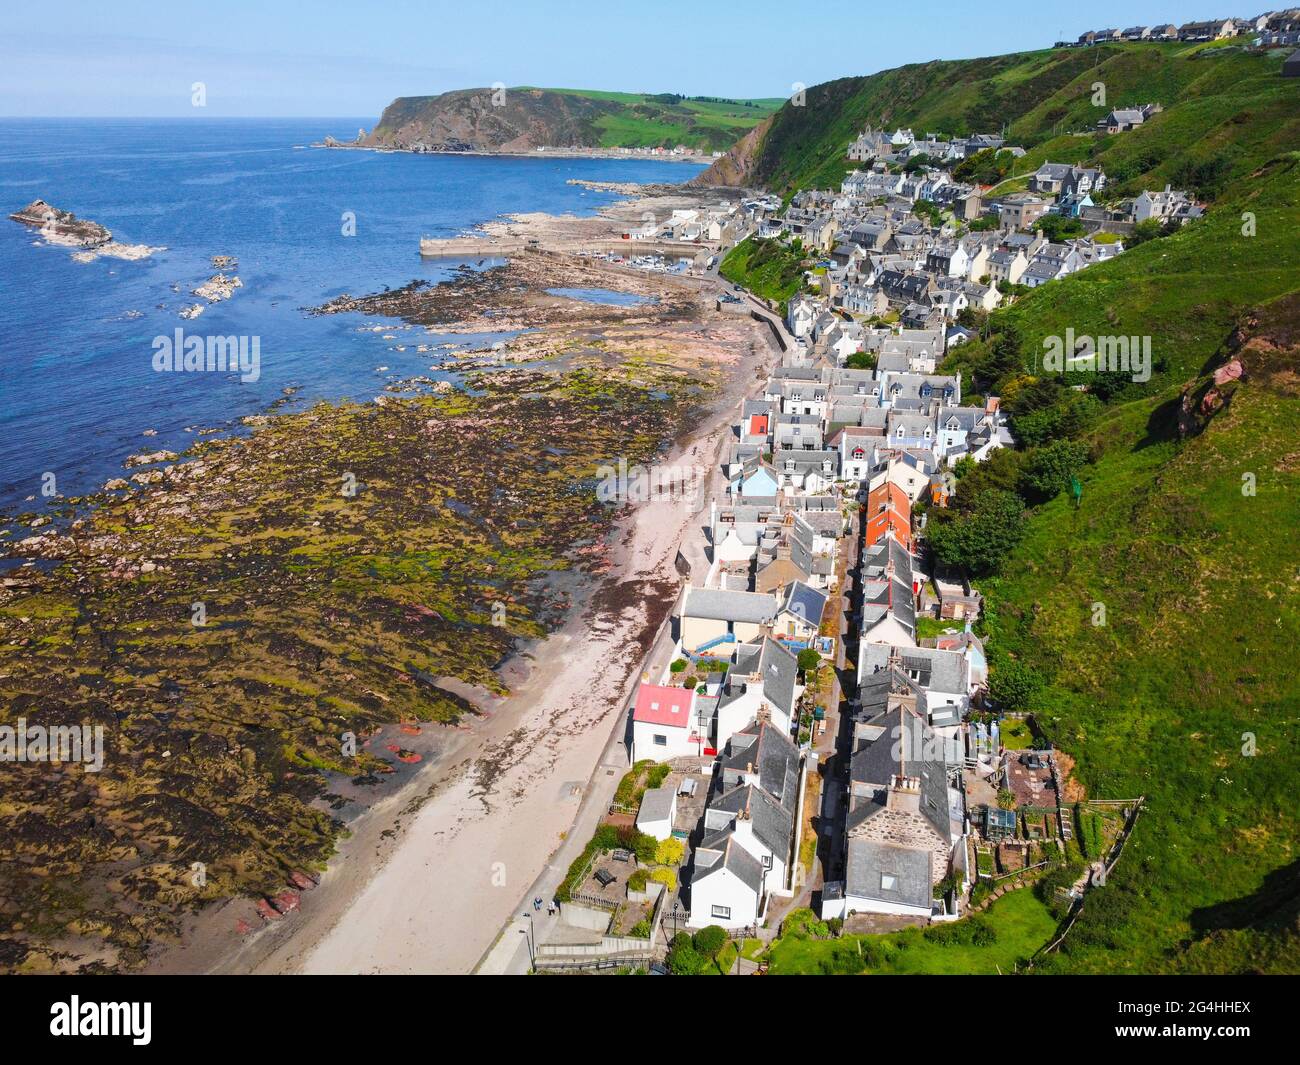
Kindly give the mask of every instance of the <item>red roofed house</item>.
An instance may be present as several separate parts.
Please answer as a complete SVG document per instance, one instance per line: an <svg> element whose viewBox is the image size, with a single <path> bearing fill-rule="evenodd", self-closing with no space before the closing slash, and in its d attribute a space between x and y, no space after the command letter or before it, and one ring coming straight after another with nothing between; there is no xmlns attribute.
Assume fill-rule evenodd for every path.
<svg viewBox="0 0 1300 1065"><path fill-rule="evenodd" d="M649 759L660 763L675 757L700 754L708 736L701 735L695 719L695 691L689 688L652 685L643 683L638 690L633 712L632 749L633 762Z"/></svg>
<svg viewBox="0 0 1300 1065"><path fill-rule="evenodd" d="M895 538L910 552L912 548L911 513L911 502L906 492L892 482L886 481L868 493L865 538L865 547L870 548L884 539L887 531L892 530Z"/></svg>

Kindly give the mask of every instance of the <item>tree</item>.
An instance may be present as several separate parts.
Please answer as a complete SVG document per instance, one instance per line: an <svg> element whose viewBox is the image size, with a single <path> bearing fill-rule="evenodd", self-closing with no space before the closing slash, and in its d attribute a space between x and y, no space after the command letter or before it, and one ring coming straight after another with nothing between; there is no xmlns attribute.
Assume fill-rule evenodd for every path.
<svg viewBox="0 0 1300 1065"><path fill-rule="evenodd" d="M1030 502L1048 501L1069 486L1071 479L1088 461L1088 448L1084 443L1060 438L1045 446L1033 449L1028 455L1021 478L1021 494Z"/></svg>
<svg viewBox="0 0 1300 1065"><path fill-rule="evenodd" d="M716 957L728 940L729 936L725 929L716 925L709 925L697 931L693 938L693 946L700 955L711 959Z"/></svg>
<svg viewBox="0 0 1300 1065"><path fill-rule="evenodd" d="M852 369L861 369L870 370L875 368L876 364L876 356L870 352L861 351L850 354L846 360L846 367Z"/></svg>
<svg viewBox="0 0 1300 1065"><path fill-rule="evenodd" d="M966 567L973 575L984 575L996 572L1004 560L1018 544L1023 535L1025 519L1022 499L1013 492L1000 489L992 489L981 492L969 511L938 511L938 515L948 515L947 519L933 523L929 535L930 544L938 560L948 566Z"/></svg>
<svg viewBox="0 0 1300 1065"><path fill-rule="evenodd" d="M1132 233L1125 239L1126 248L1131 249L1141 244L1166 235L1159 219L1151 218L1135 224Z"/></svg>
<svg viewBox="0 0 1300 1065"><path fill-rule="evenodd" d="M820 663L821 659L819 653L815 650L811 648L806 648L799 651L797 658L797 665L799 670L805 674L816 669Z"/></svg>
<svg viewBox="0 0 1300 1065"><path fill-rule="evenodd" d="M1024 360L1022 352L1023 338L1019 328L1013 324L1004 324L993 341L990 356L987 362L981 369L981 373L991 381L996 381L1005 376L1021 372L1024 368Z"/></svg>
<svg viewBox="0 0 1300 1065"><path fill-rule="evenodd" d="M1004 179L1009 172L1016 156L1008 150L996 150L991 148L980 151L957 164L953 171L953 177L959 181L970 181L983 185L996 184Z"/></svg>
<svg viewBox="0 0 1300 1065"><path fill-rule="evenodd" d="M672 940L664 962L672 974L679 975L697 975L703 967L704 960L694 946L690 935L680 931Z"/></svg>
<svg viewBox="0 0 1300 1065"><path fill-rule="evenodd" d="M1036 670L1019 660L1007 659L990 670L989 683L989 695L1003 711L1022 712L1027 709L1032 698L1042 687L1042 679Z"/></svg>
<svg viewBox="0 0 1300 1065"><path fill-rule="evenodd" d="M1082 237L1085 231L1082 223L1079 219L1055 214L1046 214L1039 218L1035 225L1048 241L1059 242L1068 239Z"/></svg>

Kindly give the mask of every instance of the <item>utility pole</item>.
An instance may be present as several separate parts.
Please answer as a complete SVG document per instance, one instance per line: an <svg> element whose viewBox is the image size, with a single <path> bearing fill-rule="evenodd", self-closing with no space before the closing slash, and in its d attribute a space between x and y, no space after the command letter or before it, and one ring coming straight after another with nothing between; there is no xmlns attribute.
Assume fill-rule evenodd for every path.
<svg viewBox="0 0 1300 1065"><path fill-rule="evenodd" d="M529 951L530 967L530 972L536 973L536 948L534 934L534 926L531 913L526 912L520 915L528 919L528 923L526 927L518 931L525 936Z"/></svg>

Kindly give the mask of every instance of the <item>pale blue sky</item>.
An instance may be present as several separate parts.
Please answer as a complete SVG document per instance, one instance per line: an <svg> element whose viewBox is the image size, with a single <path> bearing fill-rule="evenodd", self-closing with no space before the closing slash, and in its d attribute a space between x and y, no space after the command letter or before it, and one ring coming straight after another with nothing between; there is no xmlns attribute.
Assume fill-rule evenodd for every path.
<svg viewBox="0 0 1300 1065"><path fill-rule="evenodd" d="M495 83L753 97L789 95L793 82L808 84L934 58L961 58L1043 47L1090 29L1233 15L1239 2L1099 0L1070 6L1012 0L930 2L858 0L711 3L706 0L590 0L586 2L487 0L370 0L366 3L246 1L148 3L137 0L51 0L25 5L6 0L0 12L0 116L280 116L375 117L392 98ZM191 106L192 83L206 83L207 107Z"/></svg>

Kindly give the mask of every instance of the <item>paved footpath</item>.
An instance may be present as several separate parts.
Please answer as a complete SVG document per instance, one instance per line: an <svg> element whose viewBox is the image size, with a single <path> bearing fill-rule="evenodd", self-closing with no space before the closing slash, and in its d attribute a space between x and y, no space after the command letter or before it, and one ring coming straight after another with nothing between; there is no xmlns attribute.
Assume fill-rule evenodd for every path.
<svg viewBox="0 0 1300 1065"><path fill-rule="evenodd" d="M518 915L508 924L473 971L478 975L524 974L530 969L530 929L537 942L547 942L559 925L558 916L548 916L545 904L553 898L570 866L587 844L610 805L619 782L629 767L626 740L629 717L621 713L616 720L607 745L587 787L574 824L539 876L520 900ZM623 697L626 705L643 676L656 677L667 667L674 645L671 613L666 619L646 661L643 674L635 675ZM540 897L544 902L540 911L533 911L532 899Z"/></svg>

